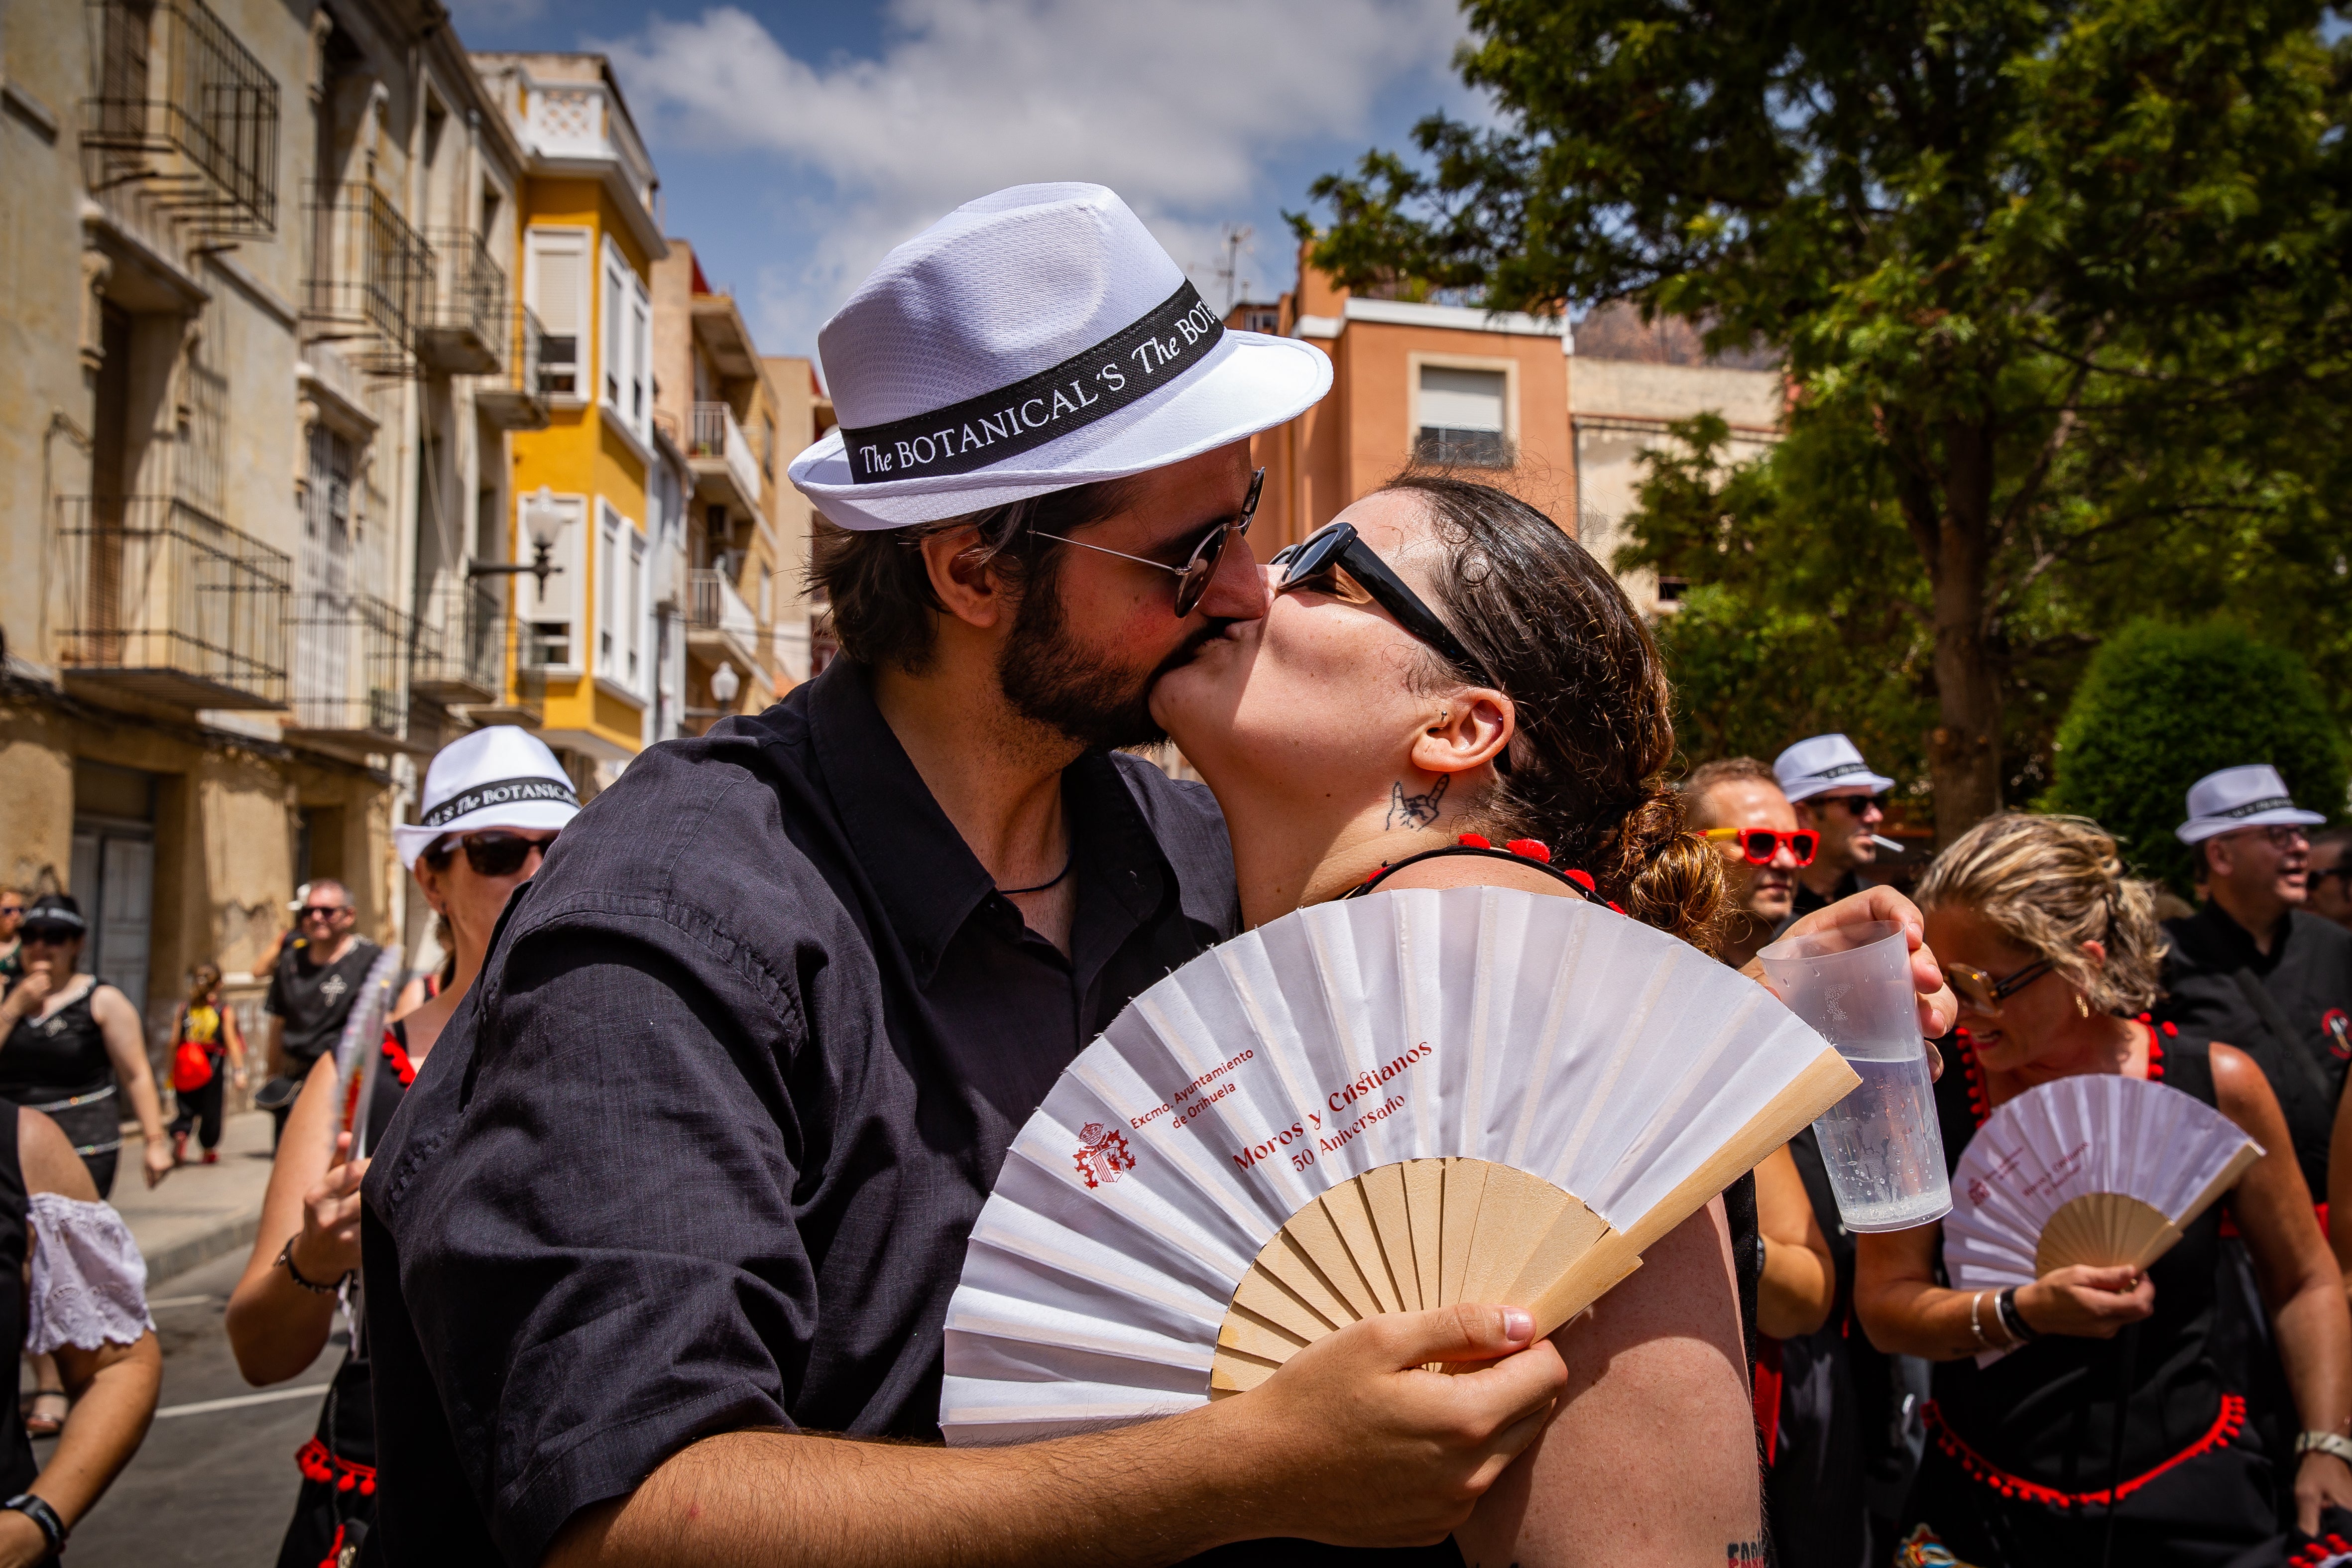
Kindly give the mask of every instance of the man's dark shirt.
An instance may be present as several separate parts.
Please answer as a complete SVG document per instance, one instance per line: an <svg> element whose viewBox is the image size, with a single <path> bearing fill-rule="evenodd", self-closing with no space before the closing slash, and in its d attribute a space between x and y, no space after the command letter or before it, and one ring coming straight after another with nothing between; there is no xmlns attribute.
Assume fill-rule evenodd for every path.
<svg viewBox="0 0 2352 1568"><path fill-rule="evenodd" d="M1794 884L1790 916L1781 928L1784 931L1788 924L1832 903L1862 891L1863 887L1856 870L1850 868L1834 885L1827 898L1816 893L1799 878Z"/></svg>
<svg viewBox="0 0 2352 1568"><path fill-rule="evenodd" d="M1071 960L1026 929L932 798L873 703L863 670L844 660L762 715L650 750L588 807L506 911L483 973L428 1057L367 1177L364 1244L380 1452L379 1534L394 1563L536 1562L572 1512L629 1491L681 1447L722 1430L782 1427L936 1440L945 1314L972 1226L1010 1142L1066 1065L1135 994L1239 927L1229 842L1212 798L1132 756L1087 754L1062 775L1078 885Z"/></svg>
<svg viewBox="0 0 2352 1568"><path fill-rule="evenodd" d="M299 1079L320 1055L336 1047L351 1009L381 949L364 939L354 939L342 958L328 965L315 963L312 946L301 941L288 943L275 968L264 1005L265 1012L283 1019L283 1048L289 1077Z"/></svg>
<svg viewBox="0 0 2352 1568"><path fill-rule="evenodd" d="M2266 954L2259 951L2252 936L2217 905L2210 901L2198 914L2165 922L2173 945L2166 960L2164 980L2168 994L2157 1015L2192 1039L2224 1042L2246 1051L2263 1070L2281 1103L2313 1199L2326 1201L2329 1143L2346 1079L2347 1037L2352 1035L2352 931L2299 910L2289 910ZM2282 1039L2234 978L2242 970L2258 983L2293 1037Z"/></svg>

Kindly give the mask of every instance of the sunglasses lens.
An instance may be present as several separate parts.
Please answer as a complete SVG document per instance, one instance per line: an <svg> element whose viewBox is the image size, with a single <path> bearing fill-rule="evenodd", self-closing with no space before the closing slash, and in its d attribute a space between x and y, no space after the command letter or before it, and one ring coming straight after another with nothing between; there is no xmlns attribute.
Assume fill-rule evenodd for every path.
<svg viewBox="0 0 2352 1568"><path fill-rule="evenodd" d="M476 873L487 877L502 877L513 875L525 864L538 841L504 834L468 835L463 841L468 863Z"/></svg>
<svg viewBox="0 0 2352 1568"><path fill-rule="evenodd" d="M71 941L79 934L74 928L66 925L32 922L23 928L21 934L24 941L40 944L61 944Z"/></svg>
<svg viewBox="0 0 2352 1568"><path fill-rule="evenodd" d="M1759 866L1766 865L1772 859L1778 846L1778 836L1768 830L1750 830L1743 836L1743 850L1748 863Z"/></svg>
<svg viewBox="0 0 2352 1568"><path fill-rule="evenodd" d="M1801 866L1810 865L1813 860L1818 846L1818 835L1809 830L1798 830L1790 834L1789 843Z"/></svg>

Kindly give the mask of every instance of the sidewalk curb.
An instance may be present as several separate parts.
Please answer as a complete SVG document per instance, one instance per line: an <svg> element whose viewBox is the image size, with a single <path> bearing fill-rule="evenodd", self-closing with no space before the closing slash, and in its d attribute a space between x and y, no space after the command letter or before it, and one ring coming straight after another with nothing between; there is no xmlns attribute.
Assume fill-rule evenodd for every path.
<svg viewBox="0 0 2352 1568"><path fill-rule="evenodd" d="M227 1218L203 1232L146 1255L149 1292L152 1294L159 1285L210 1261L250 1246L257 1231L261 1210L258 1204L247 1212Z"/></svg>

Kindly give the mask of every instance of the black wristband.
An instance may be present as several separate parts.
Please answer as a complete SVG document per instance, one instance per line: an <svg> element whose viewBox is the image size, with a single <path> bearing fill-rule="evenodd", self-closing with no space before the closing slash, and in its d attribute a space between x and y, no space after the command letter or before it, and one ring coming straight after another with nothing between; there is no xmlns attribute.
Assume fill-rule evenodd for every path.
<svg viewBox="0 0 2352 1568"><path fill-rule="evenodd" d="M63 1554L68 1531L61 1519L46 1500L31 1493L23 1493L8 1499L0 1507L23 1513L34 1521L47 1540L48 1558L54 1559Z"/></svg>
<svg viewBox="0 0 2352 1568"><path fill-rule="evenodd" d="M291 1250L295 1238L289 1237L277 1260L299 1287L315 1294L326 1295L338 1293L341 1287L352 1278L353 1271L348 1270L334 1282L323 1284L311 1281L302 1275L293 1261Z"/></svg>
<svg viewBox="0 0 2352 1568"><path fill-rule="evenodd" d="M2027 1323L2015 1301L2018 1288L2013 1287L2001 1290L1997 1299L1997 1311L2003 1325L2011 1333L2011 1337L2021 1344L2036 1340L2042 1336Z"/></svg>

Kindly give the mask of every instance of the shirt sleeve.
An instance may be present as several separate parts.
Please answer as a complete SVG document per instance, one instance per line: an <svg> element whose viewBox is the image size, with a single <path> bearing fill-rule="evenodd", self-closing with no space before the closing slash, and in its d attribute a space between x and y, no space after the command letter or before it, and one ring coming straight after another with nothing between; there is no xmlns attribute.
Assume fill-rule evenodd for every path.
<svg viewBox="0 0 2352 1568"><path fill-rule="evenodd" d="M470 1054L445 1061L450 1039L437 1043L394 1130L395 1168L370 1172L368 1204L392 1237L412 1340L431 1371L454 1448L492 1535L508 1562L538 1563L554 1534L577 1510L631 1490L675 1451L716 1431L784 1427L817 1317L813 1267L792 1216L803 1148L793 1046L803 1037L796 991L714 922L653 899L593 896L609 908L593 920L558 920L515 938L490 990L463 1004L450 1031L471 1031Z"/></svg>
<svg viewBox="0 0 2352 1568"><path fill-rule="evenodd" d="M26 1210L35 1240L28 1275L26 1349L29 1354L47 1354L67 1344L93 1352L106 1342L134 1344L154 1326L143 1296L147 1267L123 1220L110 1205L46 1192L30 1194Z"/></svg>

